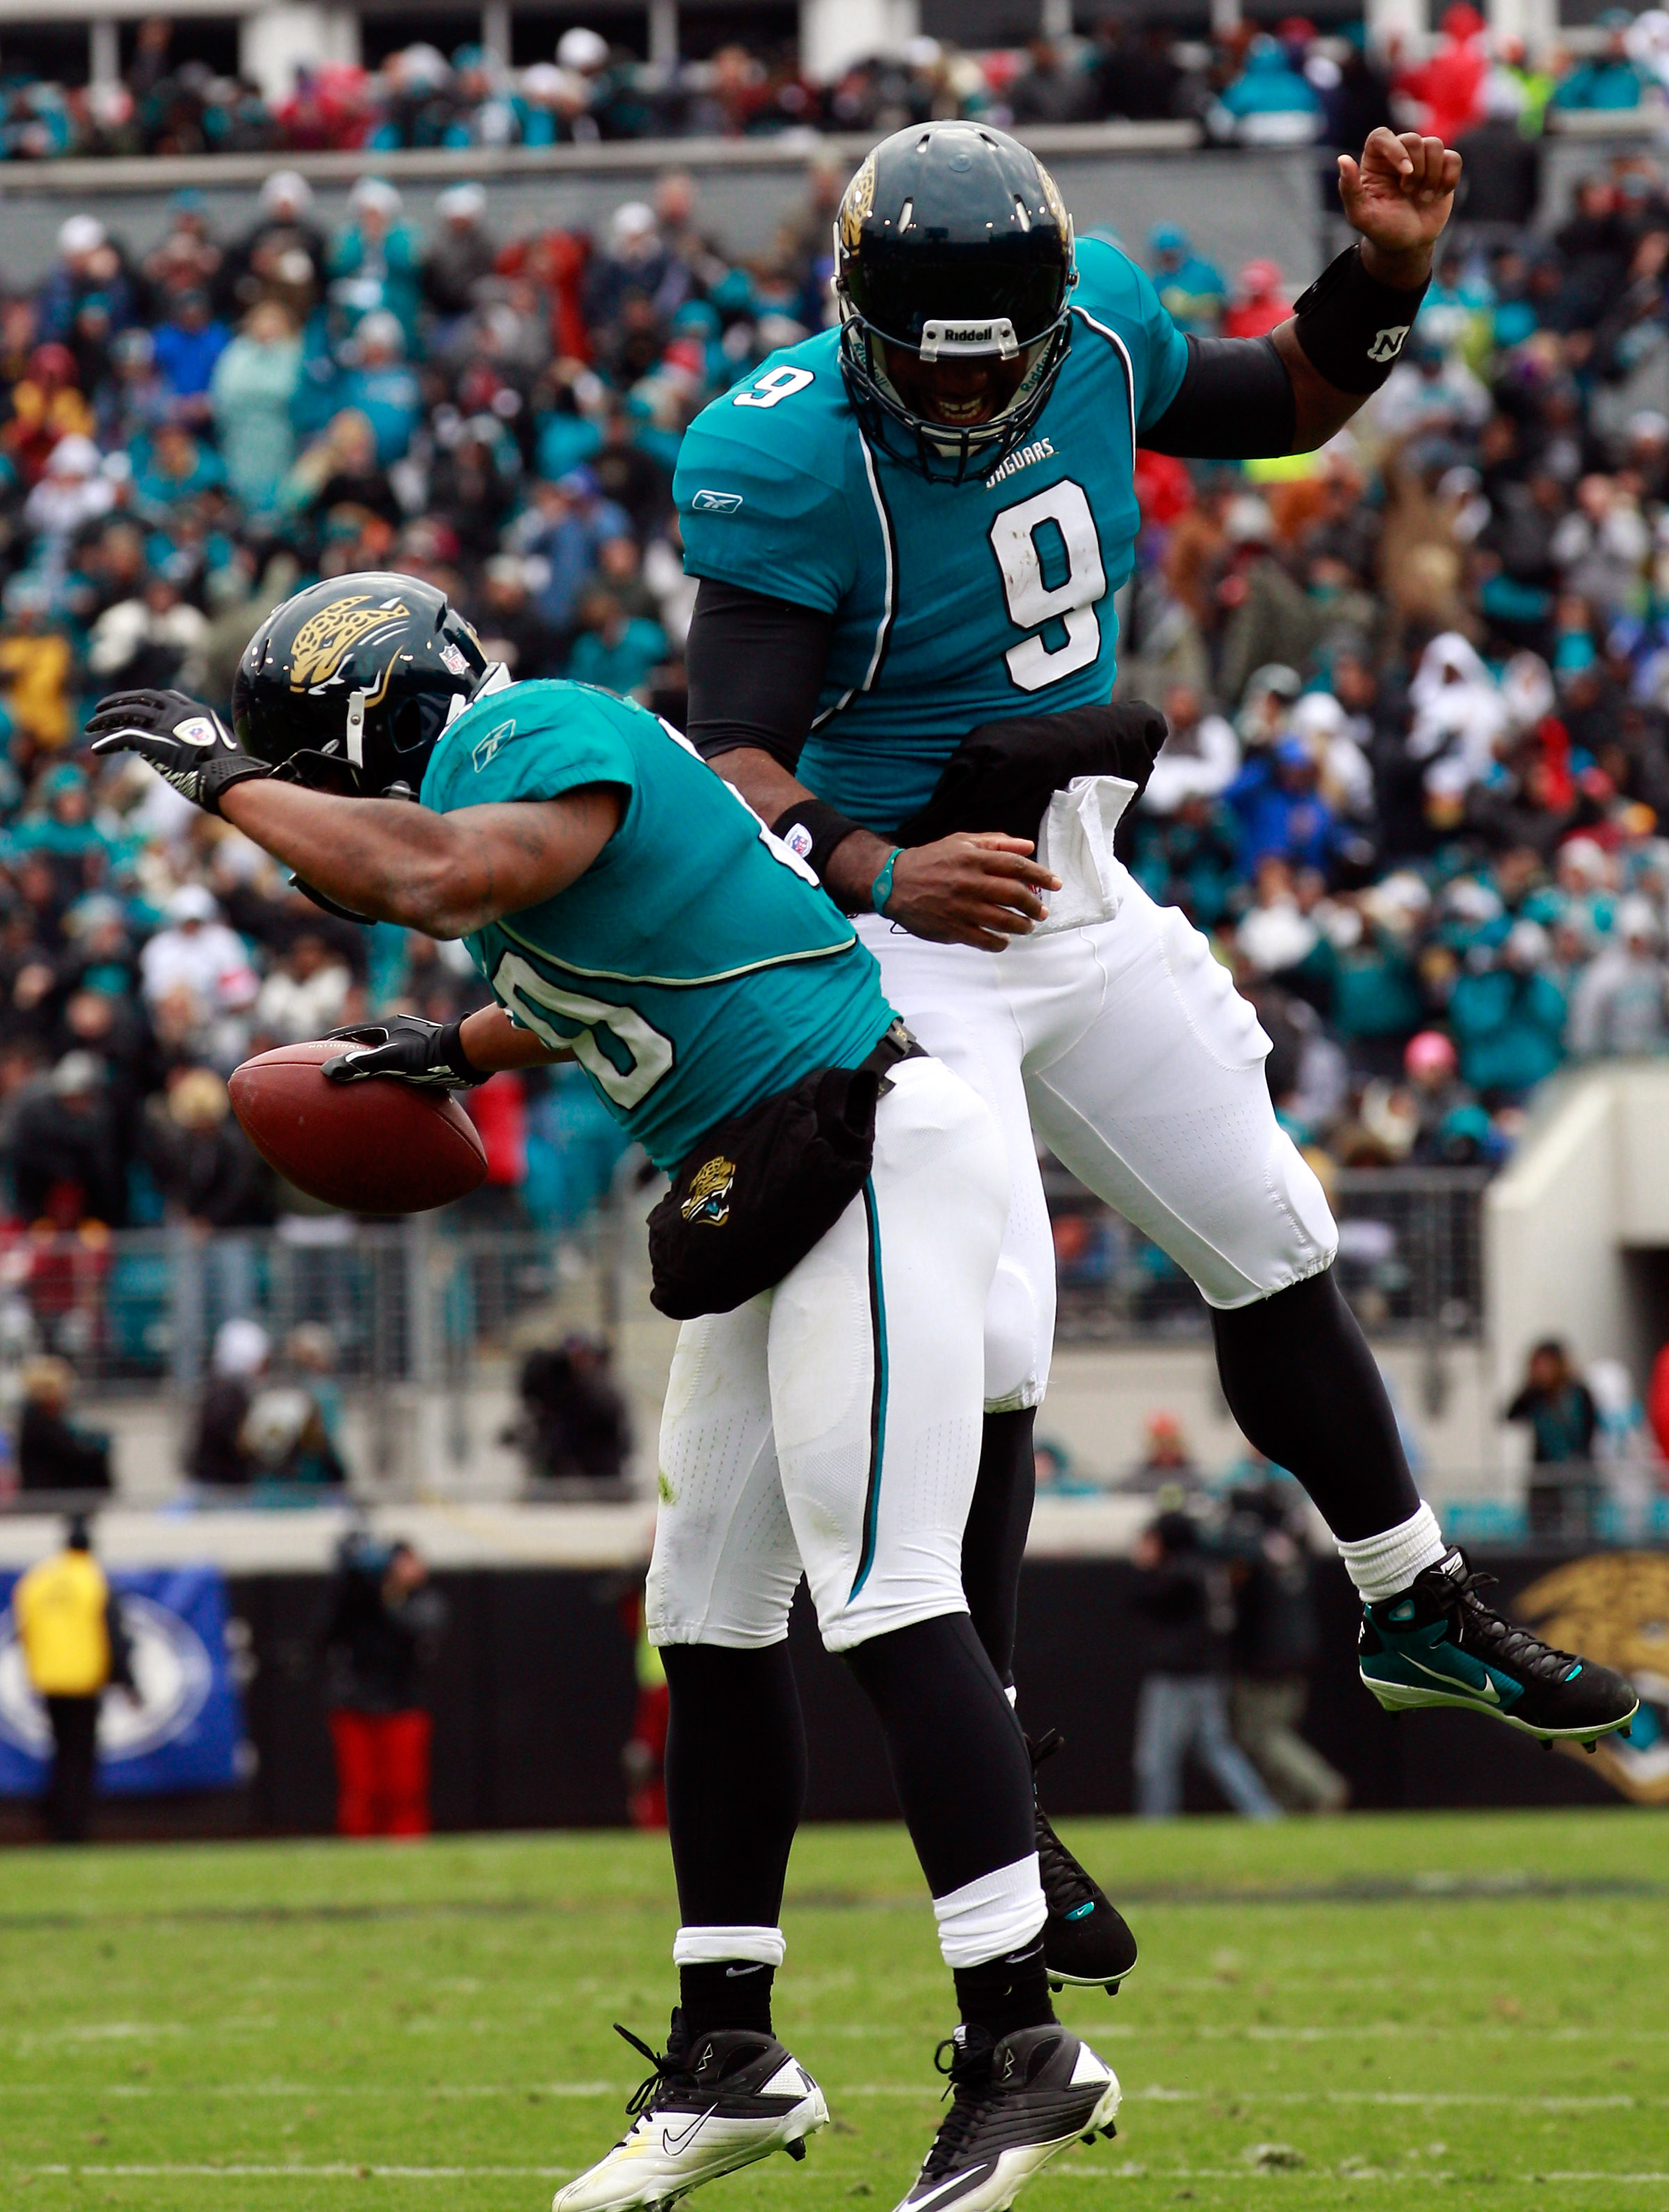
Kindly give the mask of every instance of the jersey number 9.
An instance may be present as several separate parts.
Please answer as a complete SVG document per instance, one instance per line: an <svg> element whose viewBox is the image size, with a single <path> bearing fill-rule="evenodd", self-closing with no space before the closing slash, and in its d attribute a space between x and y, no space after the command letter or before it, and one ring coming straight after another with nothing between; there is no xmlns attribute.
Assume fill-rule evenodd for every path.
<svg viewBox="0 0 1669 2212"><path fill-rule="evenodd" d="M1062 624L1065 635L1053 646L1036 633L1005 652L1004 659L1012 680L1023 691L1035 692L1096 661L1102 639L1096 605L1107 592L1107 580L1095 520L1083 488L1065 479L998 513L990 527L989 540L999 567L1009 617L1017 626L1037 633L1053 622ZM1065 576L1053 585L1046 581L1039 531L1052 524L1065 550Z"/></svg>

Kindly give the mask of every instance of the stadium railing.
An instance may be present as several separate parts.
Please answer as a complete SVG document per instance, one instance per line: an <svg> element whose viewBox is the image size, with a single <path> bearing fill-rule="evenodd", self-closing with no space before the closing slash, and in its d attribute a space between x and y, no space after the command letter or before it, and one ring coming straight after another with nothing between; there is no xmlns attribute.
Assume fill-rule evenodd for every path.
<svg viewBox="0 0 1669 2212"><path fill-rule="evenodd" d="M1337 1175L1330 1194L1340 1228L1339 1280L1365 1328L1375 1337L1424 1342L1476 1341L1483 1331L1482 1210L1487 1170L1404 1169L1344 1170ZM1059 1291L1057 1337L1065 1344L1114 1343L1155 1337L1205 1336L1207 1312L1190 1279L1164 1254L1095 1198L1062 1167L1045 1169L1045 1188L1055 1228Z"/></svg>
<svg viewBox="0 0 1669 2212"><path fill-rule="evenodd" d="M616 1194L561 1237L525 1228L452 1227L436 1217L375 1224L336 1217L206 1237L181 1227L54 1236L23 1231L0 1242L0 1371L37 1352L60 1354L93 1390L163 1387L188 1396L201 1384L220 1323L236 1316L257 1319L269 1332L276 1359L290 1331L306 1323L328 1330L341 1384L373 1391L393 1382L456 1389L482 1367L507 1369L521 1351L578 1330L610 1340L624 1316L646 1306L647 1279L634 1203ZM1474 1341L1483 1325L1481 1221L1484 1171L1409 1170L1343 1172L1332 1194L1341 1225L1340 1279L1369 1333L1392 1339ZM1055 1225L1062 1342L1106 1344L1205 1334L1207 1316L1191 1282L1173 1263L1058 1166L1046 1170L1046 1190Z"/></svg>

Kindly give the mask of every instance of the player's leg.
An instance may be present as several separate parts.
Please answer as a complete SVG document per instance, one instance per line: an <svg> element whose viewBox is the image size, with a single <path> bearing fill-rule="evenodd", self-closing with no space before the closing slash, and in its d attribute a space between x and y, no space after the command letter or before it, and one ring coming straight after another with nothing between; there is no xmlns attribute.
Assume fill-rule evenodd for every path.
<svg viewBox="0 0 1669 2212"><path fill-rule="evenodd" d="M1300 1480L1320 1509L1364 1603L1363 1677L1384 1705L1472 1705L1545 1735L1593 1735L1625 1723L1636 1700L1622 1678L1536 1644L1486 1607L1460 1552L1447 1550L1411 1477L1379 1370L1330 1272L1337 1236L1320 1182L1275 1119L1262 1068L1269 1041L1202 936L1177 909L1158 908L1131 881L1114 921L1071 935L1088 966L1047 1019L1032 1006L1027 1088L1038 1131L1077 1176L1187 1269L1209 1305L1227 1403L1251 1442Z"/></svg>
<svg viewBox="0 0 1669 2212"><path fill-rule="evenodd" d="M1110 2124L1119 2094L1109 2069L1053 2019L1041 1939L1046 1915L1035 1838L1029 1759L1003 1686L967 1614L960 1577L960 1539L979 1463L984 1299L1000 1247L1008 1183L998 1128L968 1089L933 1060L900 1066L878 1112L874 1170L861 1198L774 1294L770 1328L771 1396L782 1485L826 1645L845 1655L880 1720L907 1823L925 1870L962 2018L950 2045L954 2105L905 2203L946 2198L971 2212L1001 2212L1026 2179L1079 2135Z"/></svg>
<svg viewBox="0 0 1669 2212"><path fill-rule="evenodd" d="M882 966L883 987L925 1047L974 1088L998 1122L1008 1158L1011 1195L1002 1246L984 1313L985 1404L976 1483L962 1538L962 1582L974 1627L1011 1699L1020 1577L1035 1493L1034 1423L1047 1384L1054 1321L1055 1279L1053 1242L1020 1066L1026 1036L998 969L1018 948L997 957L969 948L930 945L874 919L856 925ZM1115 1988L1138 1958L1135 1941L1126 1922L1055 1833L1039 1802L1035 1808L1035 1834L1048 1911L1045 1949L1056 1979Z"/></svg>
<svg viewBox="0 0 1669 2212"><path fill-rule="evenodd" d="M429 1712L416 1708L386 1717L383 1738L385 1832L391 1835L421 1835L431 1832L430 1780L433 1724Z"/></svg>
<svg viewBox="0 0 1669 2212"><path fill-rule="evenodd" d="M329 1723L335 1755L337 1781L337 1832L343 1836L361 1837L373 1835L375 1828L377 1775L373 1733L367 1716L340 1708L331 1711Z"/></svg>
<svg viewBox="0 0 1669 2212"><path fill-rule="evenodd" d="M616 2212L658 2204L782 2148L803 2157L804 2137L828 2123L828 2109L818 2086L774 2035L771 1987L786 1948L779 1921L786 1868L805 1790L804 1736L785 1634L801 1565L777 1478L766 1362L770 1296L685 1325L680 1334L662 1416L657 1536L645 1601L648 1633L660 1650L670 1690L665 1772L668 1824L681 1915L674 1950L680 1993L663 2053L630 2038L652 2062L652 2071L632 2102L633 2124L602 2160L557 2193L555 2212Z"/></svg>
<svg viewBox="0 0 1669 2212"><path fill-rule="evenodd" d="M1282 1817L1281 1809L1252 1763L1229 1734L1223 1686L1219 1677L1202 1677L1197 1687L1198 1699L1195 1743L1199 1754L1235 1810L1247 1819L1268 1823Z"/></svg>

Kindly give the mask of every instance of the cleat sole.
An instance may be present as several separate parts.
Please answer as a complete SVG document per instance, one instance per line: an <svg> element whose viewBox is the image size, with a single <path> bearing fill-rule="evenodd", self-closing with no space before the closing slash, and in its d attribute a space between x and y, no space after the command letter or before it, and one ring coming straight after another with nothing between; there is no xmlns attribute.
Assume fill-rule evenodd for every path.
<svg viewBox="0 0 1669 2212"><path fill-rule="evenodd" d="M787 2155L797 2161L803 2161L807 2154L804 2139L801 2137L792 2139L785 2143L783 2147Z"/></svg>
<svg viewBox="0 0 1669 2212"><path fill-rule="evenodd" d="M1639 1708L1639 1699L1623 1714L1611 1720L1568 1729L1552 1729L1518 1718L1511 1712L1460 1692L1452 1693L1378 1681L1362 1672L1360 1679L1384 1711L1394 1716L1406 1711L1432 1708L1447 1708L1467 1711L1502 1722L1549 1745L1557 1741L1593 1744L1609 1734L1624 1732Z"/></svg>
<svg viewBox="0 0 1669 2212"><path fill-rule="evenodd" d="M1135 1969L1135 1961L1123 1974L1109 1979L1103 1974L1071 1975L1055 1968L1047 1968L1050 1990L1057 1993L1066 1988L1094 1989L1102 1987L1110 1996L1117 1994L1124 1981Z"/></svg>

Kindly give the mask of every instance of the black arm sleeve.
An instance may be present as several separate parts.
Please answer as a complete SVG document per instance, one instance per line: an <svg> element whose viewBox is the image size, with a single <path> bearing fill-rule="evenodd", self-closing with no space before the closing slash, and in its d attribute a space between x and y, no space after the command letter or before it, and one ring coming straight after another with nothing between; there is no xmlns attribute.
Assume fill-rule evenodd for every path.
<svg viewBox="0 0 1669 2212"><path fill-rule="evenodd" d="M815 714L834 625L831 615L708 579L701 579L685 651L689 687L688 737L706 759L740 748L762 749L792 773Z"/></svg>
<svg viewBox="0 0 1669 2212"><path fill-rule="evenodd" d="M1296 399L1288 370L1271 338L1223 338L1187 336L1188 365L1175 399L1139 443L1159 453L1195 459L1237 459L1285 455L1291 451L1296 431Z"/></svg>

